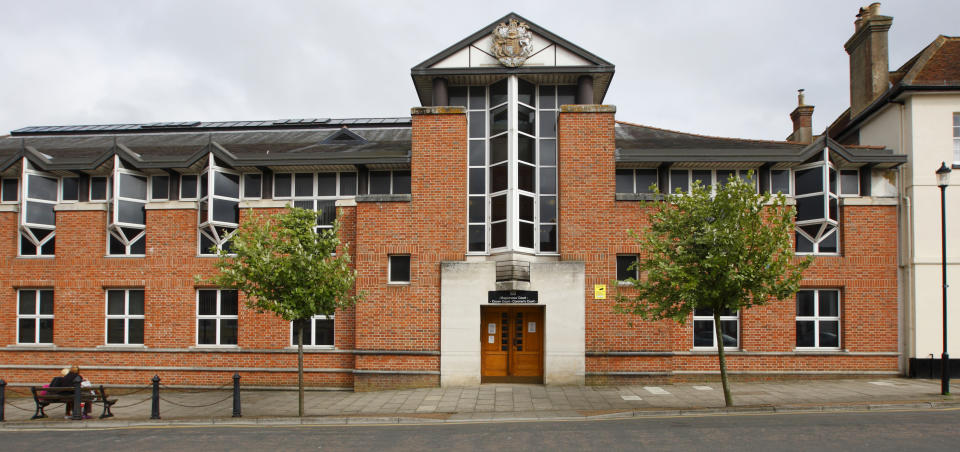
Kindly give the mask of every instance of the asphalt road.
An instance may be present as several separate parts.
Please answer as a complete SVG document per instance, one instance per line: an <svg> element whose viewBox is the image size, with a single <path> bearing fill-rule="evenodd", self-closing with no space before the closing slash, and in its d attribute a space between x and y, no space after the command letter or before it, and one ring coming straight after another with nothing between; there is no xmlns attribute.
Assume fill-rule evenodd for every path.
<svg viewBox="0 0 960 452"><path fill-rule="evenodd" d="M312 450L334 451L341 450L383 451L392 450L473 450L509 451L520 450L576 451L595 450L716 451L926 451L960 451L960 410L936 410L794 414L763 414L665 417L615 420L441 424L352 426L257 426L165 427L41 431L0 431L0 448L5 451L51 450L56 451L85 450L110 451L254 450L259 451Z"/></svg>

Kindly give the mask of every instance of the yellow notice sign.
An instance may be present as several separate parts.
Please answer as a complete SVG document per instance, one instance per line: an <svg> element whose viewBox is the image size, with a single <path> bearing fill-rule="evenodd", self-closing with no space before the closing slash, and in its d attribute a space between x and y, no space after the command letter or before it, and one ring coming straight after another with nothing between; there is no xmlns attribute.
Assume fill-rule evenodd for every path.
<svg viewBox="0 0 960 452"><path fill-rule="evenodd" d="M606 297L606 285L604 284L595 284L594 287L594 291L595 293L594 298L597 299L605 299Z"/></svg>

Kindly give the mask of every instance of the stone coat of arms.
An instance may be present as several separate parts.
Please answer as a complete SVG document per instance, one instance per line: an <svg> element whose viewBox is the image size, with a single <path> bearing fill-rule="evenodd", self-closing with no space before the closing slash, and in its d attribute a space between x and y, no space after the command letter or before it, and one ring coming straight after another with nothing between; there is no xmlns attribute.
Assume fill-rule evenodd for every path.
<svg viewBox="0 0 960 452"><path fill-rule="evenodd" d="M511 67L518 67L522 65L533 52L532 38L532 34L527 24L523 22L519 22L515 19L510 19L509 24L503 23L499 24L493 31L493 43L491 49L493 54L504 66Z"/></svg>

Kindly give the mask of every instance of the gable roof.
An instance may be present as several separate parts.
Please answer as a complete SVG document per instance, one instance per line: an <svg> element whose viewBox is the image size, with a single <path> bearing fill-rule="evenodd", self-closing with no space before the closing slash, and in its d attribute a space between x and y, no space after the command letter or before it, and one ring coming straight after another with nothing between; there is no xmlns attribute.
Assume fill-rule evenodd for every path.
<svg viewBox="0 0 960 452"><path fill-rule="evenodd" d="M422 105L430 105L432 96L432 80L436 77L445 77L454 85L489 84L508 74L515 74L524 76L535 82L542 78L544 83L557 84L575 84L578 77L582 75L590 75L594 77L595 100L600 103L604 98L616 67L611 63L515 13L511 12L422 62L411 69L411 74ZM531 65L512 68L497 64L481 65L471 64L468 57L466 66L453 63L443 64L460 52L472 52L488 60L496 61L487 48L478 48L475 44L489 37L499 24L508 22L512 19L526 23L530 31L540 38L544 39L547 43L539 43L535 40L535 54L529 58L534 59L540 51L552 47L557 51L565 52L572 56L567 61L577 60L577 64L564 64L564 60L556 59L552 65Z"/></svg>

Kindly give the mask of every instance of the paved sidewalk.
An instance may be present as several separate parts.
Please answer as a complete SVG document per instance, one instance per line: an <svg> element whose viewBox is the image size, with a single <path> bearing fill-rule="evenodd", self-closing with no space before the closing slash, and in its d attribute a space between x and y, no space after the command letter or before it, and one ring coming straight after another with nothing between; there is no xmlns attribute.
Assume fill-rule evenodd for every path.
<svg viewBox="0 0 960 452"><path fill-rule="evenodd" d="M725 409L720 383L678 384L654 386L561 386L490 384L472 388L437 388L358 393L343 391L307 391L305 397L306 419L297 418L297 391L248 390L241 393L243 418L232 418L232 392L224 390L181 390L165 389L161 391L160 420L150 420L150 392L147 388L136 391L120 389L113 390L119 400L114 409L115 418L100 420L95 406L94 419L81 421L64 420L64 408L56 404L47 410L49 418L31 422L33 398L7 398L6 421L0 425L0 429L48 427L83 428L163 424L214 424L218 423L305 424L453 422L502 420L579 419L735 412L811 411L916 408L960 408L960 399L940 395L939 380L887 378L869 379L756 382L734 382L732 386L735 408Z"/></svg>

